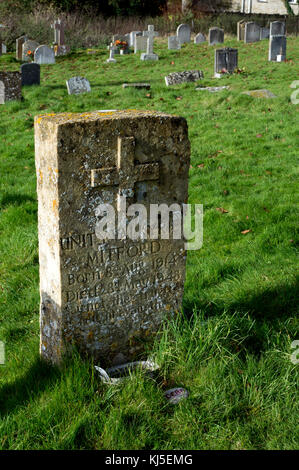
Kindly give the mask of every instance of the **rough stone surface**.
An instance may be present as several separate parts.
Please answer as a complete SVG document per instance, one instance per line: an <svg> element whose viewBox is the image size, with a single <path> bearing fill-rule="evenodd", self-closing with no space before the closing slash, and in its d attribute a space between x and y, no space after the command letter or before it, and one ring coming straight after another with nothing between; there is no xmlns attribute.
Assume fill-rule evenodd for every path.
<svg viewBox="0 0 299 470"><path fill-rule="evenodd" d="M29 64L25 64L21 65L22 85L23 86L40 85L40 64L31 63Z"/></svg>
<svg viewBox="0 0 299 470"><path fill-rule="evenodd" d="M28 39L29 38L25 35L22 36L16 39L16 59L18 60L22 60L22 47L25 41L26 42Z"/></svg>
<svg viewBox="0 0 299 470"><path fill-rule="evenodd" d="M42 46L37 47L34 54L34 62L41 65L51 64L55 64L55 55L54 50L45 45L40 45Z"/></svg>
<svg viewBox="0 0 299 470"><path fill-rule="evenodd" d="M251 43L255 42L260 41L260 26L253 22L249 22L245 24L244 42L247 43Z"/></svg>
<svg viewBox="0 0 299 470"><path fill-rule="evenodd" d="M193 82L199 80L203 78L203 72L198 70L191 70L193 71L174 72L165 77L165 82L167 86L179 84L187 82Z"/></svg>
<svg viewBox="0 0 299 470"><path fill-rule="evenodd" d="M212 45L222 43L224 42L224 30L217 27L214 27L209 29L209 45Z"/></svg>
<svg viewBox="0 0 299 470"><path fill-rule="evenodd" d="M194 43L197 44L202 43L206 41L206 36L204 34L200 33L199 33L195 36L194 41Z"/></svg>
<svg viewBox="0 0 299 470"><path fill-rule="evenodd" d="M270 31L269 28L263 27L261 27L260 30L260 38L261 40L266 39L268 39L270 35Z"/></svg>
<svg viewBox="0 0 299 470"><path fill-rule="evenodd" d="M147 37L145 36L136 36L135 38L134 49L134 53L136 53L139 51L146 51L147 47Z"/></svg>
<svg viewBox="0 0 299 470"><path fill-rule="evenodd" d="M270 36L284 36L285 34L285 23L280 21L275 21L270 23Z"/></svg>
<svg viewBox="0 0 299 470"><path fill-rule="evenodd" d="M35 52L35 51L39 45L40 44L33 40L28 40L24 42L22 46L22 60L25 61L30 61L30 59L27 54L29 50L33 52Z"/></svg>
<svg viewBox="0 0 299 470"><path fill-rule="evenodd" d="M146 89L150 89L151 86L150 83L125 83L121 86L124 88L129 88Z"/></svg>
<svg viewBox="0 0 299 470"><path fill-rule="evenodd" d="M246 21L244 20L242 20L237 23L237 39L240 41L244 41L245 27Z"/></svg>
<svg viewBox="0 0 299 470"><path fill-rule="evenodd" d="M245 94L255 98L276 98L276 95L275 95L270 91L266 89L259 89L257 90L252 90L243 92L242 94Z"/></svg>
<svg viewBox="0 0 299 470"><path fill-rule="evenodd" d="M221 73L222 71L226 71L226 73L234 73L235 70L238 66L238 49L229 48L225 48L223 49L217 49L215 50L214 73Z"/></svg>
<svg viewBox="0 0 299 470"><path fill-rule="evenodd" d="M130 31L130 36L129 47L134 47L135 43L135 39L138 37L142 36L142 32L140 31L132 31L131 33Z"/></svg>
<svg viewBox="0 0 299 470"><path fill-rule="evenodd" d="M66 81L67 88L68 92L69 95L74 94L80 94L82 93L91 92L91 89L89 81L86 78L77 76L78 77L73 77Z"/></svg>
<svg viewBox="0 0 299 470"><path fill-rule="evenodd" d="M229 89L229 86L221 86L219 87L198 87L194 90L199 91L209 91L210 93L214 93L225 90L225 89Z"/></svg>
<svg viewBox="0 0 299 470"><path fill-rule="evenodd" d="M286 60L286 54L287 40L285 36L270 36L269 45L269 53L268 60L271 61L281 61L279 62Z"/></svg>
<svg viewBox="0 0 299 470"><path fill-rule="evenodd" d="M21 100L22 96L21 89L21 73L17 71L15 72L0 72L0 104L4 104L9 101L16 100Z"/></svg>
<svg viewBox="0 0 299 470"><path fill-rule="evenodd" d="M68 113L35 117L35 137L39 236L41 315L41 357L54 363L59 363L63 355L68 352L73 344L81 351L93 357L102 364L125 362L142 356L145 342L152 339L166 317L172 317L180 311L184 284L186 251L183 240L151 240L101 240L94 234L97 221L96 209L100 203L111 203L116 210L119 194L128 194L127 206L133 202L141 203L149 210L149 204L187 203L188 175L190 160L190 148L186 119L157 112L131 110L127 111L97 111L78 114Z"/></svg>
<svg viewBox="0 0 299 470"><path fill-rule="evenodd" d="M191 39L191 29L189 25L187 24L180 24L177 28L177 29L176 33L178 38L179 38L180 44L189 43Z"/></svg>
<svg viewBox="0 0 299 470"><path fill-rule="evenodd" d="M169 36L168 39L168 49L171 50L180 50L181 48L181 44L179 38L176 36Z"/></svg>

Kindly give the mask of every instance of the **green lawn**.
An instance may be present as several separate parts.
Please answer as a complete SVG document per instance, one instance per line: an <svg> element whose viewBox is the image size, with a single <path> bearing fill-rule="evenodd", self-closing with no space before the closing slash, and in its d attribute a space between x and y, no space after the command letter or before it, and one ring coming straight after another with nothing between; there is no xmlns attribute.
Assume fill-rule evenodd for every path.
<svg viewBox="0 0 299 470"><path fill-rule="evenodd" d="M299 339L296 294L296 227L298 220L296 193L296 179L298 155L298 105L291 104L292 82L299 79L299 38L288 38L286 63L267 62L268 41L245 45L234 40L227 40L225 45L239 48L239 65L243 73L213 80L214 47L188 44L179 51L168 51L165 39L154 50L161 56L158 62L141 62L138 55L118 56L116 64L107 64L108 50L102 49L92 56L83 51L58 59L55 65L41 67L41 86L23 88L24 101L0 105L0 339L6 344L6 363L0 367L0 449L294 449L299 447L298 410L298 366L290 361L292 341ZM39 361L39 285L36 183L34 157L33 119L36 114L127 108L132 109L151 109L186 116L192 149L189 186L189 202L204 204L204 243L201 250L188 253L183 315L176 323L168 325L154 349L153 356L161 367L159 376L154 380L136 373L126 384L110 387L101 383L91 363L76 356L59 370ZM195 90L195 83L166 87L163 78L168 72L201 69L206 76L199 85L229 85L230 89L214 94ZM81 96L68 96L64 80L76 74L90 79L92 92ZM175 407L164 400L163 391L176 385L187 387L190 397ZM257 99L240 93L245 90L267 88L276 95L277 99ZM151 91L123 89L120 84L127 81L150 81ZM0 57L0 70L19 70L19 65L11 54Z"/></svg>

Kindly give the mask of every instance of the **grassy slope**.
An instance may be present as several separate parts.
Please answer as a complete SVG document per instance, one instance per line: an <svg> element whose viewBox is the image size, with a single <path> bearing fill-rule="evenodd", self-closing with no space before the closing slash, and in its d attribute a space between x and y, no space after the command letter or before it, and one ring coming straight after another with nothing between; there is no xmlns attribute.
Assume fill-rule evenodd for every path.
<svg viewBox="0 0 299 470"><path fill-rule="evenodd" d="M289 38L288 43L288 62L279 64L267 62L267 41L245 45L230 39L225 45L239 47L239 67L245 67L244 73L219 80L212 79L214 48L203 45L186 44L181 51L168 51L164 40L156 48L161 60L156 63L142 63L137 55L117 57L117 64L106 64L107 51L101 50L95 55L79 52L67 58L59 58L55 66L42 66L41 86L23 88L24 101L8 103L0 108L0 339L6 342L7 364L0 367L0 449L67 449L72 448L147 449L216 449L288 449L298 447L296 404L298 400L298 367L290 362L290 343L298 336L295 293L295 272L296 222L295 191L296 159L298 152L298 107L290 103L291 83L298 78L299 39ZM184 303L185 318L168 327L155 349L155 356L161 365L161 374L157 382L136 376L126 385L115 388L104 387L93 374L91 364L76 358L61 370L51 369L40 363L38 356L38 303L37 206L36 202L33 133L34 114L125 108L153 109L187 117L192 148L192 165L190 169L190 202L204 204L204 247L198 252L189 252ZM217 94L195 91L195 83L166 88L163 78L168 72L200 68L206 75L201 85L230 85L231 89ZM75 75L83 75L91 81L92 93L76 97L66 95L65 79ZM176 408L164 402L162 390L175 385L187 386L191 397ZM242 90L268 88L277 95L277 99L263 100L241 95ZM151 81L152 92L121 89L123 81ZM19 66L11 55L0 57L0 70L16 70ZM217 212L218 207L226 209L228 213Z"/></svg>

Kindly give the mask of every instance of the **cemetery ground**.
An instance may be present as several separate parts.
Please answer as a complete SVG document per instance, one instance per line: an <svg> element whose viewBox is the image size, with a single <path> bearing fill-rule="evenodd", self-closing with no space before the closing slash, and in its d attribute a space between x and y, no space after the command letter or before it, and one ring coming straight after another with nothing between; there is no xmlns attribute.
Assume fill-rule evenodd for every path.
<svg viewBox="0 0 299 470"><path fill-rule="evenodd" d="M291 343L298 338L298 318L296 314L296 228L295 182L298 147L298 106L291 102L291 83L298 78L299 39L289 37L288 42L287 61L283 63L268 63L268 40L246 45L233 39L225 41L225 46L238 47L240 74L213 79L214 46L185 44L180 51L168 51L166 40L156 40L155 51L161 58L156 62L142 62L139 55L116 56L117 64L107 64L108 50L101 49L90 55L84 50L56 59L56 65L41 66L41 86L23 87L23 102L9 102L0 108L0 320L0 338L6 346L6 363L0 367L0 449L298 449L298 365L291 361ZM39 287L36 182L34 159L33 119L38 113L81 112L101 109L151 109L184 116L188 122L192 150L189 180L189 202L204 204L204 242L201 250L188 252L183 315L165 327L150 354L161 368L155 380L137 372L125 383L115 386L102 384L91 362L76 355L59 369L44 364L39 358ZM163 77L172 71L203 69L204 80L166 88ZM91 83L91 93L77 96L67 94L65 80L75 75L85 76ZM162 392L177 385L189 390L189 397L175 406L166 402ZM242 95L243 91L266 88L274 93L277 98L265 99ZM0 58L0 70L20 70L12 53ZM151 82L151 90L122 89L124 82ZM217 86L228 85L229 89L216 93L195 90L196 86Z"/></svg>

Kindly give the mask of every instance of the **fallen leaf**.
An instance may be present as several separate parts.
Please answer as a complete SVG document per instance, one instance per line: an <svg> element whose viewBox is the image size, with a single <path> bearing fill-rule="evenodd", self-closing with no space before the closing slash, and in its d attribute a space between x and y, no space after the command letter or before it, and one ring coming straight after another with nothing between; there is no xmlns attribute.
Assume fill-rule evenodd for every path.
<svg viewBox="0 0 299 470"><path fill-rule="evenodd" d="M219 208L216 208L216 210L222 213L228 213L229 211L221 207L217 207Z"/></svg>
<svg viewBox="0 0 299 470"><path fill-rule="evenodd" d="M241 234L246 234L252 231L250 230L252 229L248 229L248 230L241 231Z"/></svg>
<svg viewBox="0 0 299 470"><path fill-rule="evenodd" d="M204 168L204 164L203 163L196 166L199 168Z"/></svg>
<svg viewBox="0 0 299 470"><path fill-rule="evenodd" d="M182 96L178 96L177 98L176 96L176 100L182 100Z"/></svg>
<svg viewBox="0 0 299 470"><path fill-rule="evenodd" d="M257 138L261 138L262 136L262 134L257 134L256 136Z"/></svg>

